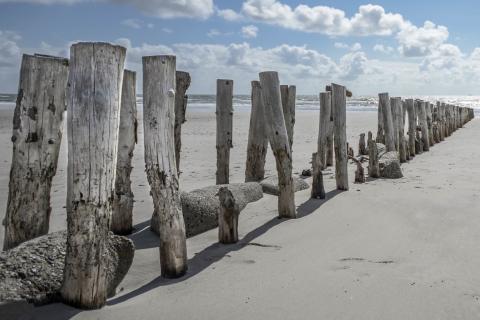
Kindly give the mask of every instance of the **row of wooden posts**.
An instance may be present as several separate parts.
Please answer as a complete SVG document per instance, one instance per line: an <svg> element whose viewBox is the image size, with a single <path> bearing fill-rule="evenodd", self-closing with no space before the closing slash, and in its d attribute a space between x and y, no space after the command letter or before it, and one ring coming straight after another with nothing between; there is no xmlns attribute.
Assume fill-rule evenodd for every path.
<svg viewBox="0 0 480 320"><path fill-rule="evenodd" d="M83 308L99 308L106 302L106 245L109 229L120 235L132 232L133 195L130 184L131 163L137 136L136 95L136 73L124 69L126 49L117 45L84 42L72 45L69 59L40 55L24 55L21 65L19 87L13 122L13 153L5 227L4 251L23 242L48 233L50 214L50 195L52 180L56 172L62 134L64 109L67 109L68 153L67 178L67 249L61 294L65 302ZM180 277L187 271L187 255L185 229L180 201L178 176L180 169L181 127L184 122L190 76L187 72L176 71L176 56L143 56L143 112L145 169L159 223L161 275L165 277ZM280 217L295 218L296 214L292 173L292 151L295 116L295 86L280 85L277 72L260 72L258 81L252 81L252 104L245 176L246 182L264 179L266 155L269 143L275 157L279 184L278 211ZM348 190L346 124L346 97L352 94L343 86L332 83L320 96L320 128L317 151L313 156L313 176L312 197L324 198L322 169L332 165L335 153L336 182L338 190ZM419 102L420 110L415 116L422 130L421 135L415 125L411 137L419 133L423 139L412 140L424 150L433 143L426 138L431 128L433 141L442 139L474 116L472 110L440 104L429 113L426 102ZM229 184L229 161L233 130L233 80L217 80L217 184ZM405 121L405 110L393 117L388 96L380 94L378 141L385 141L388 150L399 150L403 144L411 155L411 144L404 144L403 130L395 126ZM227 187L220 189L219 240L225 244L238 241L238 212ZM431 127L423 118L431 115ZM395 100L394 106L402 106L402 100ZM406 110L414 101L405 100ZM373 139L369 133L369 152Z"/></svg>

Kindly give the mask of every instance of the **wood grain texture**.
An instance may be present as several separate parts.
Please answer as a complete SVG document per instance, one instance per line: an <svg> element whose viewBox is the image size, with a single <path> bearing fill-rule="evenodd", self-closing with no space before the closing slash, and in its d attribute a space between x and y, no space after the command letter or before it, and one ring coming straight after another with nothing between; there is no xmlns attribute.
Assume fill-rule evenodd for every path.
<svg viewBox="0 0 480 320"><path fill-rule="evenodd" d="M317 143L317 149L318 159L321 164L320 170L324 170L327 166L328 141L328 137L331 130L331 105L331 92L328 91L320 93L320 102L319 125L319 131Z"/></svg>
<svg viewBox="0 0 480 320"><path fill-rule="evenodd" d="M396 150L395 147L394 133L393 120L391 110L390 101L388 93L379 93L379 105L382 110L384 130L385 144L387 152Z"/></svg>
<svg viewBox="0 0 480 320"><path fill-rule="evenodd" d="M290 146L290 147L293 152L293 141L294 133L295 117L296 95L296 86L290 85L281 85L280 88L282 104L282 108Z"/></svg>
<svg viewBox="0 0 480 320"><path fill-rule="evenodd" d="M175 107L175 123L174 128L175 150L176 165L177 169L177 174L180 175L180 170L181 148L182 145L181 140L181 132L182 124L186 122L186 111L188 99L186 92L190 86L191 80L190 74L188 72L180 71L176 71L176 84Z"/></svg>
<svg viewBox="0 0 480 320"><path fill-rule="evenodd" d="M410 157L414 157L415 155L415 139L416 125L417 127L416 121L416 117L415 112L414 103L413 99L406 99L405 104L406 102L406 106L408 118L408 141L409 147Z"/></svg>
<svg viewBox="0 0 480 320"><path fill-rule="evenodd" d="M338 190L349 190L348 177L348 166L347 149L346 126L346 90L344 86L332 83L332 105L334 124L334 141L335 161L336 185Z"/></svg>
<svg viewBox="0 0 480 320"><path fill-rule="evenodd" d="M217 185L222 184L229 184L229 178L230 149L233 148L233 88L233 80L219 79L217 81L216 108L216 138L217 160L216 183Z"/></svg>
<svg viewBox="0 0 480 320"><path fill-rule="evenodd" d="M220 205L218 215L218 232L219 242L225 244L230 244L238 242L238 218L240 213L240 209L236 199L231 191L226 187L220 187L218 194Z"/></svg>

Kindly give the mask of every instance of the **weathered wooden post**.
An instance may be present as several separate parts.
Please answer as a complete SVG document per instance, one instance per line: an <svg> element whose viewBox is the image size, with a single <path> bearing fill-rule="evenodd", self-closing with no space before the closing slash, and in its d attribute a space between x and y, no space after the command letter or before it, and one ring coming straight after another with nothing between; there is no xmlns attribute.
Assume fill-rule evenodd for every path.
<svg viewBox="0 0 480 320"><path fill-rule="evenodd" d="M216 134L217 163L216 184L229 184L229 171L230 149L233 148L232 138L233 134L233 80L217 79L216 110L216 121L217 125Z"/></svg>
<svg viewBox="0 0 480 320"><path fill-rule="evenodd" d="M245 174L245 182L254 182L263 180L265 172L265 164L268 145L268 138L266 130L266 125L261 87L259 81L252 81L251 84L252 89L251 94L251 108L249 132L248 140L246 165Z"/></svg>
<svg viewBox="0 0 480 320"><path fill-rule="evenodd" d="M11 166L7 207L4 223L5 227L4 250L12 248L23 242L48 233L51 209L50 204L50 195L52 180L56 172L63 127L63 115L65 108L65 95L68 73L68 59L36 55L23 55L20 73L20 78L17 99L13 121L13 133L11 139L13 143L13 153Z"/></svg>
<svg viewBox="0 0 480 320"><path fill-rule="evenodd" d="M320 159L319 153L318 152L312 154L312 164L313 170L312 177L312 181L311 198L324 199L325 197L325 193L323 180L322 167L322 163Z"/></svg>
<svg viewBox="0 0 480 320"><path fill-rule="evenodd" d="M332 83L332 107L334 122L334 140L335 160L336 184L338 190L349 190L348 179L348 166L346 132L346 90L344 86Z"/></svg>
<svg viewBox="0 0 480 320"><path fill-rule="evenodd" d="M160 256L161 276L168 278L181 277L187 271L187 256L185 227L179 193L179 188L174 149L175 97L175 78L176 56L161 55L161 56L142 57L143 67L144 130L145 160L146 173L151 188L151 192L157 217L160 240Z"/></svg>
<svg viewBox="0 0 480 320"><path fill-rule="evenodd" d="M413 99L406 99L406 107L408 114L408 126L409 146L410 156L413 157L415 156L415 146L416 126L417 126L416 121L416 117L415 112L414 103Z"/></svg>
<svg viewBox="0 0 480 320"><path fill-rule="evenodd" d="M331 130L331 120L330 122L331 114L331 92L328 91L320 93L320 104L319 127L319 133L317 143L317 151L320 163L321 163L321 170L324 170L327 166L328 140L328 136ZM333 138L332 141L333 144Z"/></svg>
<svg viewBox="0 0 480 320"><path fill-rule="evenodd" d="M293 150L293 140L295 120L295 114L296 86L281 85L280 87L282 104L283 113L291 150Z"/></svg>
<svg viewBox="0 0 480 320"><path fill-rule="evenodd" d="M365 133L362 133L360 134L358 151L359 155L368 155L368 151L366 145L365 137Z"/></svg>
<svg viewBox="0 0 480 320"><path fill-rule="evenodd" d="M369 130L368 135L368 143L369 159L369 163L368 172L369 176L373 178L377 178L380 177L380 171L378 157L378 151L376 143L372 136L372 134Z"/></svg>
<svg viewBox="0 0 480 320"><path fill-rule="evenodd" d="M411 157L410 158L409 143L408 139L405 136L405 126L407 118L407 108L406 101L402 101L402 112L403 110L402 117L401 129L402 143L402 147L405 154L405 159L406 161L410 161Z"/></svg>
<svg viewBox="0 0 480 320"><path fill-rule="evenodd" d="M279 188L278 205L279 216L287 218L295 218L296 216L294 193L294 188L292 176L292 162L291 149L289 144L288 137L283 114L278 73L273 71L268 71L259 73L260 81L265 110L265 118L270 120L267 122L270 144L274 154L276 161Z"/></svg>
<svg viewBox="0 0 480 320"><path fill-rule="evenodd" d="M356 164L357 168L355 172L355 176L354 183L365 183L366 179L365 180L364 170L361 161L352 156L349 155L348 158L350 159Z"/></svg>
<svg viewBox="0 0 480 320"><path fill-rule="evenodd" d="M67 196L67 224L68 228L65 263L61 293L64 302L82 308L89 309L102 307L105 303L107 296L106 269L107 269L106 248L111 219L117 159L118 137L124 63L126 52L125 48L105 43L76 43L70 48L70 71L68 83L67 123L68 137Z"/></svg>
<svg viewBox="0 0 480 320"><path fill-rule="evenodd" d="M399 137L399 117L401 105L401 98L399 97L392 97L391 99L390 97L390 102L392 117L393 129L394 133L393 134L395 146L395 150L399 152L399 146L400 142Z"/></svg>
<svg viewBox="0 0 480 320"><path fill-rule="evenodd" d="M334 128L333 115L331 110L330 115L330 119L328 127L326 142L326 166L329 167L333 166L334 145L334 141L333 126Z"/></svg>
<svg viewBox="0 0 480 320"><path fill-rule="evenodd" d="M390 151L395 151L394 129L389 97L388 93L379 93L379 107L382 111L384 128L385 143L387 152Z"/></svg>
<svg viewBox="0 0 480 320"><path fill-rule="evenodd" d="M220 187L218 194L220 205L218 214L218 218L219 242L225 244L230 244L238 242L238 217L240 213L240 209L234 196L230 190L226 187Z"/></svg>
<svg viewBox="0 0 480 320"><path fill-rule="evenodd" d="M378 109L378 114L377 112L378 120L378 127L377 131L376 142L380 143L385 144L385 140L384 121L384 116L383 112L384 104L381 104L379 100Z"/></svg>
<svg viewBox="0 0 480 320"><path fill-rule="evenodd" d="M429 137L427 120L426 109L426 102L424 101L419 101L419 123L421 130L421 136L423 147L423 151L429 151Z"/></svg>
<svg viewBox="0 0 480 320"><path fill-rule="evenodd" d="M136 73L125 69L123 78L119 130L115 187L112 216L111 227L112 232L123 235L132 233L132 216L134 197L131 187L130 175L132 170L132 161L133 153L137 139L137 119L136 96Z"/></svg>
<svg viewBox="0 0 480 320"><path fill-rule="evenodd" d="M180 175L181 143L181 130L182 124L186 122L186 111L188 99L186 92L190 86L191 80L190 74L188 72L180 71L176 71L176 84L175 107L175 124L174 128L175 150L176 165L177 169L177 174Z"/></svg>
<svg viewBox="0 0 480 320"><path fill-rule="evenodd" d="M395 129L397 136L398 147L399 157L400 162L402 163L406 162L406 149L404 141L404 130L403 105L402 101L400 97L395 97L397 98L393 98L393 108L395 115L394 119L396 123Z"/></svg>
<svg viewBox="0 0 480 320"><path fill-rule="evenodd" d="M433 112L432 110L433 106L430 102L426 102L426 109L427 125L428 131L429 145L432 146L434 145L433 132Z"/></svg>

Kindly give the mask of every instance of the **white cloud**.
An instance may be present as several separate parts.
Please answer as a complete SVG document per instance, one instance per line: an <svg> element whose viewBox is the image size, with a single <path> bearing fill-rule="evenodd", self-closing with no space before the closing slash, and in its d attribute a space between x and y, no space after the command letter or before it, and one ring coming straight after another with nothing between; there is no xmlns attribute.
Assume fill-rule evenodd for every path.
<svg viewBox="0 0 480 320"><path fill-rule="evenodd" d="M252 25L249 25L242 27L241 32L243 37L246 38L256 38L258 33L258 29L256 26Z"/></svg>
<svg viewBox="0 0 480 320"><path fill-rule="evenodd" d="M231 9L217 9L217 15L228 21L239 21L243 19L243 16L240 14Z"/></svg>
<svg viewBox="0 0 480 320"><path fill-rule="evenodd" d="M357 42L351 45L345 44L347 43L339 42L335 42L334 45L334 47L340 49L344 49L352 51L358 51L362 49L362 48L361 44Z"/></svg>
<svg viewBox="0 0 480 320"><path fill-rule="evenodd" d="M399 50L404 56L411 57L425 56L431 53L433 49L437 48L441 45L448 39L449 33L447 28L443 26L437 25L430 21L426 21L423 27L417 27L413 25L410 25L399 32L397 36L397 39L399 43Z"/></svg>
<svg viewBox="0 0 480 320"><path fill-rule="evenodd" d="M4 31L0 30L0 68L5 67L9 67L16 66L20 59L21 51L17 43L21 38L17 33L10 31Z"/></svg>
<svg viewBox="0 0 480 320"><path fill-rule="evenodd" d="M140 29L141 27L142 22L136 19L126 19L122 21L121 24L128 27L136 29Z"/></svg>
<svg viewBox="0 0 480 320"><path fill-rule="evenodd" d="M373 48L374 51L379 52L386 54L390 54L394 52L394 48L390 46L386 46L382 44L375 44Z"/></svg>

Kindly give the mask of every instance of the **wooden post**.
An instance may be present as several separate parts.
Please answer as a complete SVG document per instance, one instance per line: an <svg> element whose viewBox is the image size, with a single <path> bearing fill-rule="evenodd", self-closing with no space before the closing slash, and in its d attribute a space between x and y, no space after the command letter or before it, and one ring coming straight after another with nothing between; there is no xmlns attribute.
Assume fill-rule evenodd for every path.
<svg viewBox="0 0 480 320"><path fill-rule="evenodd" d="M65 108L65 95L68 73L68 60L54 57L23 55L20 73L20 78L17 99L13 121L13 131L11 139L13 143L13 153L10 173L9 190L5 221L4 250L12 248L23 242L48 233L51 209L50 204L50 195L52 180L56 172L63 128L63 115Z"/></svg>
<svg viewBox="0 0 480 320"><path fill-rule="evenodd" d="M229 171L230 149L233 148L232 140L233 132L233 80L218 79L217 82L216 107L216 124L217 122L216 135L217 163L216 184L229 184Z"/></svg>
<svg viewBox="0 0 480 320"><path fill-rule="evenodd" d="M218 214L218 218L219 242L225 244L232 244L238 242L238 219L240 212L240 210L235 198L231 191L226 187L220 187L218 194L220 205Z"/></svg>
<svg viewBox="0 0 480 320"><path fill-rule="evenodd" d="M378 114L377 112L378 118L378 127L377 131L376 142L380 143L385 144L385 140L384 121L384 116L383 112L384 104L379 101L378 108Z"/></svg>
<svg viewBox="0 0 480 320"><path fill-rule="evenodd" d="M347 152L346 129L346 90L344 86L338 85L332 83L332 106L334 122L334 140L335 160L336 184L338 190L349 190L348 181L348 163Z"/></svg>
<svg viewBox="0 0 480 320"><path fill-rule="evenodd" d="M320 159L319 153L317 152L312 154L312 165L313 169L312 180L311 198L324 199L325 199L325 193L323 180L322 167L322 163Z"/></svg>
<svg viewBox="0 0 480 320"><path fill-rule="evenodd" d="M406 161L410 161L409 141L408 140L405 136L405 127L407 116L407 108L406 101L402 101L402 121L400 129L401 129L402 143L403 152L404 152Z"/></svg>
<svg viewBox="0 0 480 320"><path fill-rule="evenodd" d="M417 127L416 121L416 117L415 112L414 103L413 99L406 99L406 106L408 114L408 126L409 146L410 156L413 157L415 156L415 145L416 125Z"/></svg>
<svg viewBox="0 0 480 320"><path fill-rule="evenodd" d="M428 131L429 145L432 146L434 145L433 132L433 110L433 106L430 102L426 102L426 109L427 125Z"/></svg>
<svg viewBox="0 0 480 320"><path fill-rule="evenodd" d="M368 151L366 145L365 137L365 133L361 133L360 135L359 142L359 149L358 154L361 155L368 155Z"/></svg>
<svg viewBox="0 0 480 320"><path fill-rule="evenodd" d="M267 122L270 144L274 154L276 161L279 188L278 205L279 216L287 218L296 218L294 192L294 188L292 176L292 162L291 149L289 144L287 131L285 124L282 108L279 80L277 72L269 71L267 72L261 72L259 76L262 89L262 93L265 109L265 118L270 120Z"/></svg>
<svg viewBox="0 0 480 320"><path fill-rule="evenodd" d="M68 83L67 123L68 135L67 198L67 224L68 230L64 273L61 294L64 302L80 308L90 309L102 307L105 303L107 295L106 271L107 267L105 258L108 235L110 227L116 170L119 124L124 63L126 52L125 48L105 43L79 43L72 45L70 52L70 71Z"/></svg>
<svg viewBox="0 0 480 320"><path fill-rule="evenodd" d="M357 166L357 168L355 172L355 178L354 183L365 183L366 180L365 179L364 170L361 161L352 156L348 156Z"/></svg>
<svg viewBox="0 0 480 320"><path fill-rule="evenodd" d="M320 102L319 133L317 143L317 151L319 160L321 164L321 170L324 170L327 166L328 136L331 130L331 125L330 121L331 115L331 92L328 91L320 93ZM332 141L333 144L333 138Z"/></svg>
<svg viewBox="0 0 480 320"><path fill-rule="evenodd" d="M142 57L143 67L144 130L145 160L146 173L151 189L151 193L158 218L158 227L160 239L160 256L161 276L168 278L181 277L187 271L187 256L185 228L180 199L174 148L175 98L175 78L176 56L161 55L161 56Z"/></svg>
<svg viewBox="0 0 480 320"><path fill-rule="evenodd" d="M296 87L292 85L291 86L285 85L280 86L282 105L283 113L291 150L293 150L293 140L295 120L295 111Z"/></svg>
<svg viewBox="0 0 480 320"><path fill-rule="evenodd" d="M392 116L393 130L393 134L395 146L395 150L399 152L399 142L400 144L399 135L399 117L401 105L401 98L397 97L394 97L390 98L390 103Z"/></svg>
<svg viewBox="0 0 480 320"><path fill-rule="evenodd" d="M369 176L373 178L377 178L380 177L380 171L378 157L378 151L377 146L375 140L373 140L372 134L369 130L368 135L368 143L369 159L369 163L368 172Z"/></svg>
<svg viewBox="0 0 480 320"><path fill-rule="evenodd" d="M419 123L421 130L421 136L423 147L423 151L429 151L429 139L428 128L426 112L426 102L424 101L419 101L419 105L418 103L419 109Z"/></svg>
<svg viewBox="0 0 480 320"><path fill-rule="evenodd" d="M191 82L191 78L189 72L180 71L176 71L176 84L175 107L175 124L174 128L175 150L176 166L177 170L177 174L180 175L181 143L181 128L182 124L186 122L186 109L188 100L188 96L186 94Z"/></svg>
<svg viewBox="0 0 480 320"><path fill-rule="evenodd" d="M384 128L385 142L387 152L391 151L395 151L394 129L389 97L388 93L379 93L379 104L382 111L383 117Z"/></svg>
<svg viewBox="0 0 480 320"><path fill-rule="evenodd" d="M439 114L440 132L440 141L444 141L445 137L445 124L444 120L445 116L445 103L441 102L439 106Z"/></svg>
<svg viewBox="0 0 480 320"><path fill-rule="evenodd" d="M125 69L123 77L122 93L118 139L118 147L116 173L115 188L112 216L111 227L112 232L123 235L130 234L132 230L132 215L134 199L134 195L131 188L131 182L130 178L133 153L137 139L137 119L136 96L136 73Z"/></svg>
<svg viewBox="0 0 480 320"><path fill-rule="evenodd" d="M265 126L266 126L261 86L259 81L252 81L251 84L252 88L251 95L251 105L250 123L248 140L247 155L245 174L245 182L255 182L264 180L266 155L268 147L268 138Z"/></svg>
<svg viewBox="0 0 480 320"><path fill-rule="evenodd" d="M334 145L333 126L334 128L333 116L332 111L331 109L330 116L330 120L328 126L327 136L326 141L326 166L329 167L333 166Z"/></svg>
<svg viewBox="0 0 480 320"><path fill-rule="evenodd" d="M395 117L394 117L396 122L395 129L397 136L398 145L399 159L401 163L405 163L407 158L406 153L406 148L404 138L404 129L403 104L401 98L397 97L398 98L393 98L394 104Z"/></svg>

